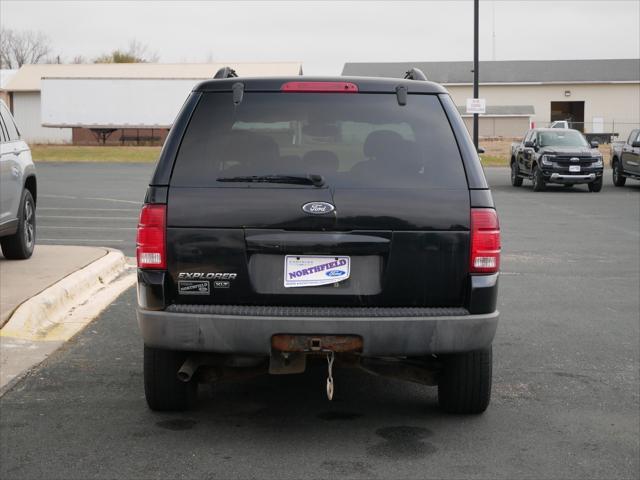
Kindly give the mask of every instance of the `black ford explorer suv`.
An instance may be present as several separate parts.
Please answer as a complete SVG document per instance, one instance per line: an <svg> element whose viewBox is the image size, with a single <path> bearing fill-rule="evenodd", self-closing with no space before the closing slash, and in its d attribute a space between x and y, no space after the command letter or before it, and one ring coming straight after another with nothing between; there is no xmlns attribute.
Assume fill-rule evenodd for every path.
<svg viewBox="0 0 640 480"><path fill-rule="evenodd" d="M203 82L196 86L177 117L164 146L142 207L137 240L139 323L144 341L144 380L147 403L153 410L181 410L191 405L198 383L263 373L280 374L304 372L307 360L322 360L328 368L327 395L333 396L332 364L348 366L438 387L439 405L449 412L481 413L491 400L492 344L498 321L496 306L501 237L496 212L476 151L452 100L445 89L413 70L403 79L348 78L240 78L227 69L215 76L228 77Z"/></svg>
<svg viewBox="0 0 640 480"><path fill-rule="evenodd" d="M548 129L533 129L528 131L521 142L512 144L510 165L511 169L511 182L513 186L518 187L522 185L524 179L531 179L534 192L543 191L548 183L562 184L567 187L571 187L576 184L587 184L590 192L598 192L602 189L603 181L603 158L597 149L598 141L592 141L590 145L579 131L570 129L546 128Z"/></svg>

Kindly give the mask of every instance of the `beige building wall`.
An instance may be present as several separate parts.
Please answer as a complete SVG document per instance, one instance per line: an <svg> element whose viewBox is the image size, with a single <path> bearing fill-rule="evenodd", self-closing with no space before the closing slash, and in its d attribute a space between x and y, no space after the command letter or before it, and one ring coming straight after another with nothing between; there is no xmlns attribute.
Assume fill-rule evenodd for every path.
<svg viewBox="0 0 640 480"><path fill-rule="evenodd" d="M604 118L604 129L606 133L613 127L623 138L627 136L631 130L640 126L640 83L630 83L628 84L547 84L533 85L529 84L517 85L480 85L480 97L487 99L487 105L533 105L536 113L530 118L539 126L546 126L550 121L550 102L555 101L585 101L584 111L585 131L590 132L594 116ZM466 99L472 97L472 85L466 86L445 85L457 105L466 105ZM564 96L567 90L571 92L570 96Z"/></svg>
<svg viewBox="0 0 640 480"><path fill-rule="evenodd" d="M522 137L525 132L529 129L529 117L510 117L506 116L502 117L496 117L480 116L479 121L479 137ZM472 136L473 128L473 117L468 117L464 116L463 120L468 131Z"/></svg>

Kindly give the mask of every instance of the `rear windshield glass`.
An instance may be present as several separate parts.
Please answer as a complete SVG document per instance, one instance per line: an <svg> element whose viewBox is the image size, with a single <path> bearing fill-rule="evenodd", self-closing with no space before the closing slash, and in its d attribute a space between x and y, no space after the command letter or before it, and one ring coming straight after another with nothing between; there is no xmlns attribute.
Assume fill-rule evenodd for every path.
<svg viewBox="0 0 640 480"><path fill-rule="evenodd" d="M458 148L449 123L436 95L410 95L406 105L400 107L394 94L272 93L245 92L241 105L234 106L231 93L204 93L193 115L179 151L171 182L175 186L192 186L247 187L248 183L228 181L235 177L281 175L321 175L328 187L379 188L408 188L425 187L457 188L466 187L466 180ZM269 183L267 187L301 187Z"/></svg>

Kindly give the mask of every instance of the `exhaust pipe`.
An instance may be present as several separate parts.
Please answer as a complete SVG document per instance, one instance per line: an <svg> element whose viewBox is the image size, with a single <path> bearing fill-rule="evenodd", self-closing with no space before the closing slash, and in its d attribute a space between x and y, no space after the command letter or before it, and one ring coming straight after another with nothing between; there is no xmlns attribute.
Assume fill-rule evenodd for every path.
<svg viewBox="0 0 640 480"><path fill-rule="evenodd" d="M218 355L203 353L193 353L188 356L180 368L177 372L177 379L186 383L192 380L197 372L199 382L216 382L225 379L231 379L235 378L239 379L263 374L268 372L268 363L264 357L239 356Z"/></svg>
<svg viewBox="0 0 640 480"><path fill-rule="evenodd" d="M177 378L181 381L186 383L190 381L198 368L202 364L201 359L199 355L189 355L183 364L180 368L177 373Z"/></svg>

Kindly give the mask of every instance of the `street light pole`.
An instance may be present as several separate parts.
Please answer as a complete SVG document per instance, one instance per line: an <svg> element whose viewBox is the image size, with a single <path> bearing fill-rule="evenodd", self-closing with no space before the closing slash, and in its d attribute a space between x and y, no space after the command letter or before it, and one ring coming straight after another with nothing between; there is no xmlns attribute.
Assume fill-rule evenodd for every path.
<svg viewBox="0 0 640 480"><path fill-rule="evenodd" d="M478 60L479 54L479 0L474 0L474 63L473 70L474 74L473 93L473 99L479 99L479 64ZM473 140L476 150L478 149L478 113L473 113Z"/></svg>

